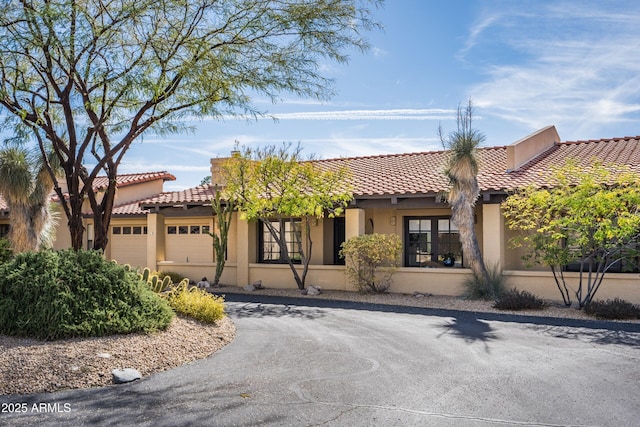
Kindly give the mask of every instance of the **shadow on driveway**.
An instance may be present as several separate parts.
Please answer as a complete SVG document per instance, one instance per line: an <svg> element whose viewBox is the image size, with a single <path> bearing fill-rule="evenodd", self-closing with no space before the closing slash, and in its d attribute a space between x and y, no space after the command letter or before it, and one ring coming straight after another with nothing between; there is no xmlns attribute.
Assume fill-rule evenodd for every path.
<svg viewBox="0 0 640 427"><path fill-rule="evenodd" d="M601 344L617 344L640 348L640 323L617 322L601 320L592 320L478 312L368 303L307 297L285 297L257 294L226 293L225 302L243 302L257 304L238 307L231 307L228 311L230 315L239 317L290 316L313 319L324 316L325 312L321 309L331 308L388 312L454 318L449 323L442 325L444 329L466 340L487 342L496 338L487 321L509 322L536 325L546 333L568 339L574 339L579 336ZM312 310L301 308L309 306Z"/></svg>

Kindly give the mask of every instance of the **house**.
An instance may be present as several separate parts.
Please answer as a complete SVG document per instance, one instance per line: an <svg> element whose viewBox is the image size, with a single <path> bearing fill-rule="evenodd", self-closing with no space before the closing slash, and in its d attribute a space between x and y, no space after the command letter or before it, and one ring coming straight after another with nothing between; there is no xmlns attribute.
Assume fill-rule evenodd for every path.
<svg viewBox="0 0 640 427"><path fill-rule="evenodd" d="M146 199L162 192L164 182L175 180L175 176L164 171L155 172L128 174L119 175L117 179L117 189L113 214L113 222L125 228L125 232L130 233L141 241L143 235L146 239L146 212L140 208L139 201ZM116 236L106 250L106 256L113 259L130 261L137 265L143 265L146 261L146 255L130 249L128 240L125 244ZM61 209L57 209L58 223L56 233L55 249L67 248L71 246L71 239L64 214ZM93 223L88 202L83 206L85 230L85 248L93 248ZM0 237L5 236L9 230L9 209L4 199L0 194ZM107 185L107 177L99 177L94 180L93 186L99 200ZM64 194L66 187L64 183L60 183ZM146 248L146 240L143 247ZM54 196L53 201L58 199Z"/></svg>
<svg viewBox="0 0 640 427"><path fill-rule="evenodd" d="M328 289L352 289L337 254L343 241L354 236L372 232L398 234L403 240L402 266L395 275L391 291L409 293L416 291L448 295L460 294L462 281L471 273L464 266L456 227L450 221L451 212L446 200L447 179L442 173L447 157L446 151L321 160L316 161L321 168L332 168L347 165L352 173L354 199L342 217L318 221L312 225L313 250L307 282ZM547 298L558 299L552 274L545 268L525 269L521 259L524 251L510 248L508 243L513 234L505 225L499 206L510 190L530 184L547 185L551 166L560 165L569 157L585 165L595 157L602 161L624 163L640 173L640 141L637 137L591 141L561 142L555 127L549 126L509 146L489 147L479 149L480 169L478 178L481 192L476 208L476 229L483 256L488 265L497 264L504 272L510 284ZM211 159L212 184L179 192L164 193L140 203L147 213L148 228L162 238L149 240L147 265L159 269L179 271L195 279L213 274L213 251L202 230L214 227L210 204L216 184L221 184L218 169L223 159ZM297 287L288 266L279 263L280 256L269 235L259 224L242 221L234 216L222 283L242 285L259 280L267 287ZM602 298L622 297L640 303L640 275L636 273L609 273L598 295ZM455 267L442 267L443 254L456 253ZM566 273L575 282L578 274Z"/></svg>
<svg viewBox="0 0 640 427"><path fill-rule="evenodd" d="M461 294L461 283L472 273L466 268L455 225L450 220L451 211L446 200L447 179L442 172L448 155L445 151L426 152L321 160L314 161L323 168L346 166L351 170L355 197L341 217L320 219L312 224L313 251L306 283L328 289L353 290L345 274L343 262L338 256L341 243L350 237L373 232L400 235L403 243L402 267L395 273L390 291L405 293L419 292L446 295ZM511 286L530 291L544 298L560 299L551 272L542 267L526 269L521 259L524 250L509 248L509 240L514 235L505 225L499 206L509 191L529 184L548 185L551 167L572 159L584 165L596 158L604 162L621 162L640 174L640 137L635 137L569 142L562 142L554 126L548 126L508 146L479 148L479 185L481 190L475 213L478 240L486 264L499 266ZM152 269L177 271L197 281L203 276L212 277L215 269L212 241L208 233L214 229L215 221L211 207L215 184L221 184L219 167L224 158L211 159L212 184L175 192L159 192L142 200L132 197L119 203L114 211L107 257ZM267 287L297 288L288 265L280 263L279 250L260 224L243 221L234 213L230 233L226 264L221 283L243 285L259 280ZM620 297L640 304L640 274L636 271L628 273L608 273L597 298ZM446 253L455 253L455 266L445 267L442 262ZM577 273L566 272L568 279L576 283ZM296 218L284 226L290 231L294 230ZM4 217L0 204L0 225ZM91 218L87 218L87 229L91 228Z"/></svg>

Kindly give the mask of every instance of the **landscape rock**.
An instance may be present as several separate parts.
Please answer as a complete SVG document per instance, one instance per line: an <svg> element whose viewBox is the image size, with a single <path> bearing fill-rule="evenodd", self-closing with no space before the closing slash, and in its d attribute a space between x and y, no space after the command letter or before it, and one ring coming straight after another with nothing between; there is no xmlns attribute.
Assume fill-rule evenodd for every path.
<svg viewBox="0 0 640 427"><path fill-rule="evenodd" d="M322 292L321 288L319 286L309 285L307 291L307 295L320 295Z"/></svg>
<svg viewBox="0 0 640 427"><path fill-rule="evenodd" d="M430 293L423 293L416 291L413 294L414 297L419 298L427 297L431 297L434 295Z"/></svg>
<svg viewBox="0 0 640 427"><path fill-rule="evenodd" d="M123 369L116 369L112 370L112 378L114 384L121 384L131 382L136 380L141 379L141 375L139 371L135 369L129 368Z"/></svg>
<svg viewBox="0 0 640 427"><path fill-rule="evenodd" d="M245 291L252 292L256 289L255 288L253 284L247 284L249 285L245 285L243 288Z"/></svg>
<svg viewBox="0 0 640 427"><path fill-rule="evenodd" d="M264 287L261 280L260 280L253 282L252 285L254 288L255 289L264 289Z"/></svg>

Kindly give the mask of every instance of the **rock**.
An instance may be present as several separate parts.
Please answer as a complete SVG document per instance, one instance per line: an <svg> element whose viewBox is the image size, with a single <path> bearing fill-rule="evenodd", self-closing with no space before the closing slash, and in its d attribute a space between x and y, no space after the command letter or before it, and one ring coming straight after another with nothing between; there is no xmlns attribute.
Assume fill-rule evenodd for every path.
<svg viewBox="0 0 640 427"><path fill-rule="evenodd" d="M255 289L264 289L264 287L261 280L255 281L257 282L252 283L252 285L254 288Z"/></svg>
<svg viewBox="0 0 640 427"><path fill-rule="evenodd" d="M104 358L107 359L111 357L112 356L108 353L99 353L96 355L100 358Z"/></svg>
<svg viewBox="0 0 640 427"><path fill-rule="evenodd" d="M245 285L243 289L246 291L252 292L256 289L255 288L253 284L247 284L249 285Z"/></svg>
<svg viewBox="0 0 640 427"><path fill-rule="evenodd" d="M423 293L416 291L413 294L414 297L419 298L427 297L431 297L434 295L430 293Z"/></svg>
<svg viewBox="0 0 640 427"><path fill-rule="evenodd" d="M197 283L197 287L200 289L206 289L210 288L210 284L207 279L206 277L203 277L200 282Z"/></svg>
<svg viewBox="0 0 640 427"><path fill-rule="evenodd" d="M135 369L129 368L123 369L116 369L112 370L112 378L114 384L121 384L131 382L136 380L141 379L141 375L139 371Z"/></svg>
<svg viewBox="0 0 640 427"><path fill-rule="evenodd" d="M320 295L322 292L321 288L318 286L309 285L307 291L307 295L311 295L312 296L316 295Z"/></svg>

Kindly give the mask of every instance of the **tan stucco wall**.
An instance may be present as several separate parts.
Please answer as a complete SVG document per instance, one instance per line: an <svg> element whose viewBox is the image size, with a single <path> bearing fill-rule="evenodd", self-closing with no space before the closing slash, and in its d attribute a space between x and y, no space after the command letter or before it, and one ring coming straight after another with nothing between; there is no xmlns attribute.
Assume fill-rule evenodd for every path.
<svg viewBox="0 0 640 427"><path fill-rule="evenodd" d="M558 301L562 299L554 280L553 275L549 270L543 271L517 271L512 270L503 272L506 278L508 287L529 291L542 298ZM604 281L596 294L596 299L603 300L616 298L622 298L628 301L636 304L640 304L640 274L609 273L605 275ZM570 292L577 289L579 277L579 273L568 272L564 274L571 287ZM572 294L572 301L576 297Z"/></svg>
<svg viewBox="0 0 640 427"><path fill-rule="evenodd" d="M237 252L236 265L237 263L236 276L236 285L243 286L250 283L249 270L249 262L255 262L255 257L250 252L255 246L256 237L257 232L255 223L251 223L241 220L238 214L234 214L234 220L236 232L235 236Z"/></svg>
<svg viewBox="0 0 640 427"><path fill-rule="evenodd" d="M390 292L411 294L415 292L426 294L430 293L436 295L449 295L456 296L462 294L462 282L471 275L470 270L458 268L408 268L404 267L399 269L392 277L393 282L389 290Z"/></svg>
<svg viewBox="0 0 640 427"><path fill-rule="evenodd" d="M310 263L316 265L322 265L324 262L324 248L325 242L323 238L323 229L324 223L322 220L310 219L310 233L312 245ZM306 243L306 235L304 238ZM330 243L330 240L325 243Z"/></svg>
<svg viewBox="0 0 640 427"><path fill-rule="evenodd" d="M482 215L480 216L482 223L482 229L479 233L483 237L479 240L481 247L484 262L488 269L494 266L501 268L504 263L505 253L505 229L504 218L501 212L499 204L485 204L481 206Z"/></svg>
<svg viewBox="0 0 640 427"><path fill-rule="evenodd" d="M346 240L352 237L365 234L365 210L363 209L351 208L353 209L345 209L345 230L346 228L345 236Z"/></svg>
<svg viewBox="0 0 640 427"><path fill-rule="evenodd" d="M67 222L66 216L62 212L58 219L58 223L55 229L55 234L56 234L54 243L53 248L57 250L69 248L71 247L71 239L68 227Z"/></svg>
<svg viewBox="0 0 640 427"><path fill-rule="evenodd" d="M142 199L148 197L155 195L163 191L163 184L164 182L161 178L156 180L119 187L116 192L116 204L121 204Z"/></svg>
<svg viewBox="0 0 640 427"><path fill-rule="evenodd" d="M250 273L250 283L261 280L263 286L279 289L289 289L297 287L292 271L288 265L278 264L251 264L249 269ZM346 276L344 272L344 266L334 266L312 265L309 269L306 281L306 285L314 285L329 290L356 290L347 283ZM302 267L298 267L297 270L301 275Z"/></svg>
<svg viewBox="0 0 640 427"><path fill-rule="evenodd" d="M157 270L175 272L179 273L197 283L205 276L211 284L215 276L215 263L206 263L194 262L186 263L180 262L162 261L157 263ZM236 285L237 281L236 272L237 268L236 264L227 262L224 269L220 282L221 284L230 285Z"/></svg>
<svg viewBox="0 0 640 427"><path fill-rule="evenodd" d="M160 193L163 191L164 179L157 179L151 181L127 185L122 187L117 188L114 202L115 206L151 197ZM87 199L83 204L83 212L87 213L91 213L91 208ZM105 192L100 192L96 194L97 202L100 203Z"/></svg>

